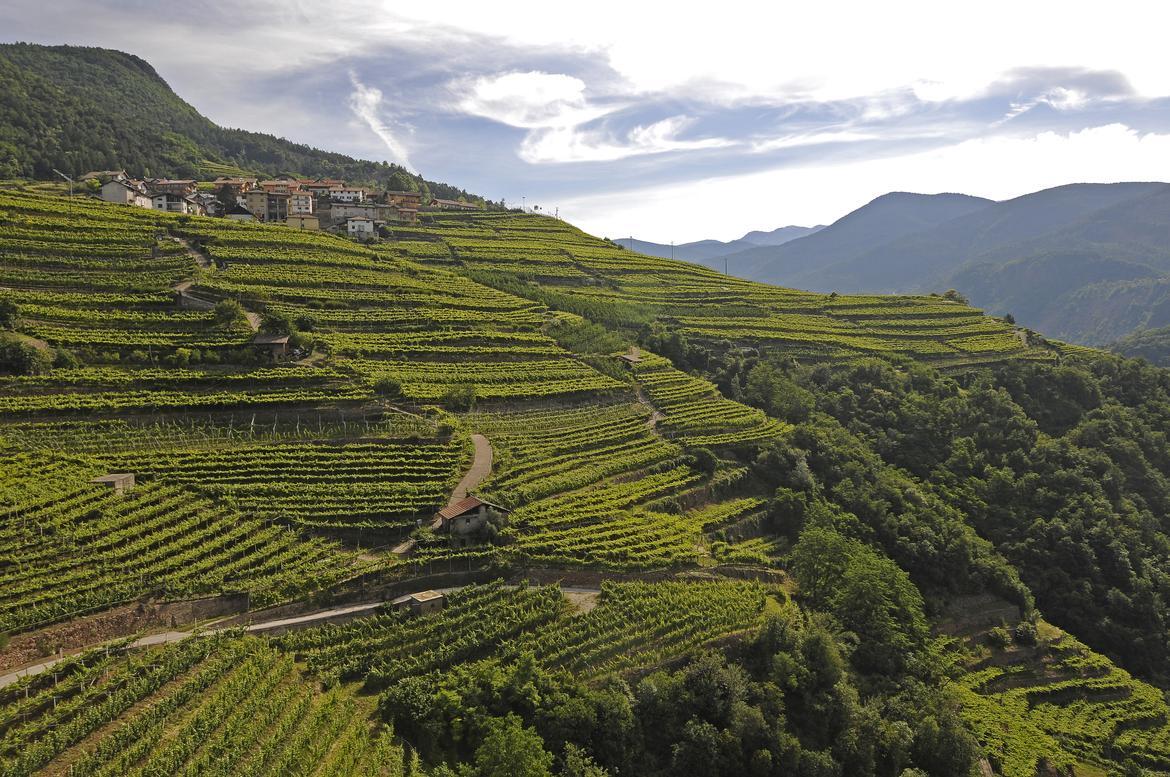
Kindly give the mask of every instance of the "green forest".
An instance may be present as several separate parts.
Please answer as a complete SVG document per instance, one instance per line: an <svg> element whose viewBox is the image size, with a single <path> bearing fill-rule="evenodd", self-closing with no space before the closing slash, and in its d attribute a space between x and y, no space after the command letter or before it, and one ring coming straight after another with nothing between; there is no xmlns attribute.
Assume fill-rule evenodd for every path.
<svg viewBox="0 0 1170 777"><path fill-rule="evenodd" d="M217 126L176 95L148 63L132 55L105 49L65 46L51 47L20 43L0 45L0 178L52 178L54 168L76 177L89 171L123 169L134 177L207 178L218 176L295 174L314 178L329 177L398 190L425 190L435 197L454 199L475 197L456 186L425 180L395 164L354 159L265 134Z"/></svg>

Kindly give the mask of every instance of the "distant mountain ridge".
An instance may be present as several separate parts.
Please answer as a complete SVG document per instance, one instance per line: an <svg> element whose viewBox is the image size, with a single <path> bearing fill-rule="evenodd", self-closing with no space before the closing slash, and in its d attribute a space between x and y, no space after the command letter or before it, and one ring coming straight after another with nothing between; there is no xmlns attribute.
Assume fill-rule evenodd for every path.
<svg viewBox="0 0 1170 777"><path fill-rule="evenodd" d="M175 94L149 63L131 54L102 48L0 43L0 178L52 178L54 168L76 176L92 170L125 169L133 176L189 178L244 174L263 175L291 173L314 177L339 177L358 184L373 184L395 189L427 190L437 198L474 197L458 187L426 180L398 165L359 159L310 147L266 134L219 127Z"/></svg>
<svg viewBox="0 0 1170 777"><path fill-rule="evenodd" d="M730 273L755 280L816 291L848 293L923 293L956 288L993 315L1012 314L1019 323L1056 338L1093 345L1105 345L1142 330L1170 326L1170 185L1153 181L1110 184L1070 184L999 202L965 195L888 193L813 234L777 246L753 247L726 257Z"/></svg>
<svg viewBox="0 0 1170 777"><path fill-rule="evenodd" d="M630 237L618 238L614 242L637 252L654 256L684 260L722 269L722 258L749 249L770 246L778 246L814 233L825 227L821 225L810 227L790 225L767 231L754 230L735 240L725 242L712 239L696 241L674 245L657 243Z"/></svg>

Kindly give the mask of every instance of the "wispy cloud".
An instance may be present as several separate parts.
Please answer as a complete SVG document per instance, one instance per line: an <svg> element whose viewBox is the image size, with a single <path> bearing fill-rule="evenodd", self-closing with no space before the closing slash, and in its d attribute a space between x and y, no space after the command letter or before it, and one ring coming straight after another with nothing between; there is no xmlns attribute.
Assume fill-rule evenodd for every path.
<svg viewBox="0 0 1170 777"><path fill-rule="evenodd" d="M412 168L406 146L402 143L381 117L383 95L380 89L363 84L351 70L350 79L353 89L349 99L349 106L353 113L366 124L369 128L382 142L391 155L391 160L411 170Z"/></svg>

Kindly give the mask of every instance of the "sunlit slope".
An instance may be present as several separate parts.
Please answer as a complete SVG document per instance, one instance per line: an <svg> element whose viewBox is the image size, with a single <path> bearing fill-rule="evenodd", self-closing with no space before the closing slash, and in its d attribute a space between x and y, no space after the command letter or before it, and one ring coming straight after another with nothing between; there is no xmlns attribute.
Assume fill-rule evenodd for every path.
<svg viewBox="0 0 1170 777"><path fill-rule="evenodd" d="M799 359L847 358L857 356L899 354L941 363L973 363L1014 358L1051 359L1052 351L1030 346L1027 334L966 304L935 296L873 296L822 294L786 289L734 278L696 265L633 253L552 218L511 213L429 214L423 226L393 230L399 241L386 247L396 255L453 267L481 281L610 324L641 324L657 321L686 338L785 353Z"/></svg>

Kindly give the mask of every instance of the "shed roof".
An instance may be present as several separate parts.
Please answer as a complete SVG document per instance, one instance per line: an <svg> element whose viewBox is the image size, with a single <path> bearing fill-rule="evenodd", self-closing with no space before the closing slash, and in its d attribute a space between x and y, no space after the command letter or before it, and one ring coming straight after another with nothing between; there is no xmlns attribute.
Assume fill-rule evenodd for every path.
<svg viewBox="0 0 1170 777"><path fill-rule="evenodd" d="M482 505L488 506L501 511L508 512L505 508L473 496L469 496L444 508L437 513L438 517L448 519L456 517L477 508Z"/></svg>
<svg viewBox="0 0 1170 777"><path fill-rule="evenodd" d="M287 344L289 340L289 335L284 335L272 333L258 333L253 339L253 343L259 345L272 345Z"/></svg>
<svg viewBox="0 0 1170 777"><path fill-rule="evenodd" d="M412 601L419 602L426 602L444 598L444 594L440 592L432 590L417 592L400 596L392 600L391 605L397 605L404 604Z"/></svg>

